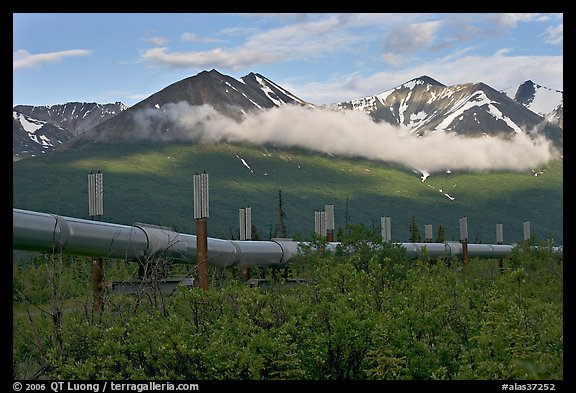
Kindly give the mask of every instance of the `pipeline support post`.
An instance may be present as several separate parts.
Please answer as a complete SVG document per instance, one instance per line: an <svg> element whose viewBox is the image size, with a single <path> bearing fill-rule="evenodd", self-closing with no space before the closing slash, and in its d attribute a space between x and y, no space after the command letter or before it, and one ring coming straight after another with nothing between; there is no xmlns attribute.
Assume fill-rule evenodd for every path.
<svg viewBox="0 0 576 393"><path fill-rule="evenodd" d="M320 211L315 211L315 234L319 236L321 236L322 235L321 230L321 218Z"/></svg>
<svg viewBox="0 0 576 393"><path fill-rule="evenodd" d="M326 236L326 238L327 242L334 242L334 230L332 229L327 229Z"/></svg>
<svg viewBox="0 0 576 393"><path fill-rule="evenodd" d="M197 221L197 258L199 285L203 290L208 290L208 257L207 234L207 226L206 219L209 215L209 202L208 198L209 194L208 185L208 175L205 171L201 176L197 172L194 176L194 217Z"/></svg>
<svg viewBox="0 0 576 393"><path fill-rule="evenodd" d="M382 241L385 243L391 242L391 220L389 216L382 216L381 219L381 229Z"/></svg>
<svg viewBox="0 0 576 393"><path fill-rule="evenodd" d="M461 240L462 247L463 263L465 267L468 265L469 259L468 250L467 239L462 239L464 240Z"/></svg>
<svg viewBox="0 0 576 393"><path fill-rule="evenodd" d="M467 241L468 237L467 222L467 217L462 217L459 222L460 226L460 235L462 247L463 260L463 264L465 268L468 264L469 259L468 252L468 248Z"/></svg>
<svg viewBox="0 0 576 393"><path fill-rule="evenodd" d="M94 258L92 261L92 275L93 297L93 305L92 310L101 313L103 310L103 258Z"/></svg>
<svg viewBox="0 0 576 393"><path fill-rule="evenodd" d="M496 224L496 244L500 245L503 244L503 224ZM501 274L503 274L504 270L503 265L503 259L499 257L498 262L498 266Z"/></svg>
<svg viewBox="0 0 576 393"><path fill-rule="evenodd" d="M93 219L101 219L103 212L103 175L99 169L96 173L90 172L88 175L88 196L89 216ZM92 260L92 275L93 297L93 311L97 311L101 313L103 310L103 258L99 257Z"/></svg>
<svg viewBox="0 0 576 393"><path fill-rule="evenodd" d="M245 208L239 208L239 221L240 229L239 233L241 241L252 240L251 221L251 210L250 206ZM244 282L248 281L251 277L250 266L241 266L239 270L241 278Z"/></svg>
<svg viewBox="0 0 576 393"><path fill-rule="evenodd" d="M432 241L433 233L432 224L425 224L425 242L427 243L431 243ZM429 255L427 258L427 261L430 268L432 267L432 260Z"/></svg>
<svg viewBox="0 0 576 393"><path fill-rule="evenodd" d="M526 241L530 240L531 236L530 229L530 221L524 221L523 224L523 237L524 241Z"/></svg>
<svg viewBox="0 0 576 393"><path fill-rule="evenodd" d="M247 266L242 266L240 269L240 273L241 277L244 282L248 281L251 277L250 268Z"/></svg>
<svg viewBox="0 0 576 393"><path fill-rule="evenodd" d="M325 216L325 220L326 236L327 242L334 242L335 221L334 218L334 205L332 204L326 204L324 212Z"/></svg>
<svg viewBox="0 0 576 393"><path fill-rule="evenodd" d="M197 219L197 250L199 285L203 290L208 290L208 274L207 231L207 223L205 218Z"/></svg>

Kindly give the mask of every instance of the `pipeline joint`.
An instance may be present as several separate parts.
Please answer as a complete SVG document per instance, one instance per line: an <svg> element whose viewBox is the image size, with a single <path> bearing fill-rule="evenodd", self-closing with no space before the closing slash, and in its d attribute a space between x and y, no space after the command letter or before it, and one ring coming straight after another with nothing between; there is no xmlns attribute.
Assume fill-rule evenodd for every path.
<svg viewBox="0 0 576 393"><path fill-rule="evenodd" d="M54 252L58 253L62 252L68 245L70 241L71 233L70 227L65 219L61 216L57 215L52 215L55 219L55 226L53 236ZM55 229L58 228L58 230Z"/></svg>
<svg viewBox="0 0 576 393"><path fill-rule="evenodd" d="M186 242L182 240L180 234L172 230L172 228L167 227L141 223L134 223L134 227L141 229L145 234L148 242L148 246L145 252L145 257L151 257L160 252L174 254L185 255L187 250Z"/></svg>

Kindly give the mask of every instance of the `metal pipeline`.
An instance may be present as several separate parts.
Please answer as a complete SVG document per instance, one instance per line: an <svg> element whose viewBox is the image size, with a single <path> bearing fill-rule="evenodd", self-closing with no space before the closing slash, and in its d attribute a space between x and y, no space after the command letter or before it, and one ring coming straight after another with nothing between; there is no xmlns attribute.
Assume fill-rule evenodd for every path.
<svg viewBox="0 0 576 393"><path fill-rule="evenodd" d="M57 252L65 254L103 257L115 259L140 260L155 258L163 258L192 263L197 257L197 243L195 235L177 233L170 228L140 223L136 223L132 226L102 222L37 212L13 208L13 249L41 252ZM208 263L219 267L238 266L271 266L285 264L298 250L298 244L284 240L274 241L245 241L227 240L208 237Z"/></svg>
<svg viewBox="0 0 576 393"><path fill-rule="evenodd" d="M55 252L73 255L100 257L116 259L140 260L160 257L182 262L193 263L197 258L197 244L195 235L178 233L167 227L136 223L132 226L68 217L13 208L13 249L43 252ZM302 242L295 242L291 239L279 238L268 241L251 241L227 240L208 237L208 264L219 267L244 266L258 267L269 266L283 266L300 253L300 246L310 243ZM410 258L428 256L432 258L456 256L462 256L462 245L456 241L444 243L399 243L406 251ZM470 256L484 258L504 258L510 254L514 246L497 244L468 244L468 252ZM329 242L326 247L330 251L335 251L340 242Z"/></svg>

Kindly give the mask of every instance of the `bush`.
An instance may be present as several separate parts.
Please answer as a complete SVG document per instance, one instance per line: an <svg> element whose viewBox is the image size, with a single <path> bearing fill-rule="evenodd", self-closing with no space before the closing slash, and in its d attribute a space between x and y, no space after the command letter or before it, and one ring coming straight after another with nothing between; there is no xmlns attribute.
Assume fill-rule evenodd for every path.
<svg viewBox="0 0 576 393"><path fill-rule="evenodd" d="M91 292L86 261L41 259L15 269L13 306L15 310L13 328L13 377L18 378L93 379L259 379L359 380L364 379L499 379L563 379L563 268L561 255L548 248L520 245L504 262L504 272L500 272L496 261L472 258L464 270L458 260L409 260L403 250L393 245L365 241L360 227L351 231L352 236L334 253L326 252L322 239L315 239L313 245L291 261L287 276L270 275L271 286L251 288L239 282L237 271L211 268L212 283L209 290L181 287L174 293L155 299L158 294L107 296L105 310L100 316L90 312ZM119 263L108 269L119 275L133 276L133 266ZM285 285L285 277L306 278L308 283L292 287ZM45 272L52 272L58 292L45 285ZM32 307L46 312L31 313Z"/></svg>

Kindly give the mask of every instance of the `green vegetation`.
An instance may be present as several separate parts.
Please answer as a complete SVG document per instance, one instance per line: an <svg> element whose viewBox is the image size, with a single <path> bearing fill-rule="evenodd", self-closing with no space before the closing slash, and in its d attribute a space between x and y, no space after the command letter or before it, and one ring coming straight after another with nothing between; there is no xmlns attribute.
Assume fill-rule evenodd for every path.
<svg viewBox="0 0 576 393"><path fill-rule="evenodd" d="M205 171L210 175L210 213L208 228L209 236L223 238L238 237L238 208L252 206L252 222L263 237L273 234L278 224L278 194L281 189L285 224L288 235L294 237L307 237L314 229L314 212L323 209L326 204L334 204L336 230L350 222L361 223L368 227L379 228L381 216L391 216L392 241L408 241L413 217L422 232L425 224L432 224L435 234L441 224L445 240L459 240L458 220L465 215L468 219L469 241L474 242L495 243L495 224L503 223L505 243L515 243L523 239L523 221L531 221L531 233L542 239L552 239L559 244L563 244L563 161L550 162L540 176L534 176L530 170L523 172L493 172L475 173L455 171L433 174L422 183L419 173L398 165L355 158L339 158L299 149L281 149L271 146L261 147L225 144L200 145L196 144L168 144L164 145L95 145L82 150L61 152L13 162L13 207L88 219L87 173L100 169L104 175L104 221L130 225L137 222L167 226L184 233L195 233L193 214L193 174ZM444 193L456 198L451 201Z"/></svg>
<svg viewBox="0 0 576 393"><path fill-rule="evenodd" d="M355 223L346 228L342 246L333 253L326 251L324 239L312 237L313 247L304 250L281 272L270 268L252 269L252 276L269 278L271 286L252 288L240 282L236 268L210 268L210 290L182 286L169 295L151 291L137 295L106 294L103 313L91 309L90 259L47 255L15 263L13 278L13 378L18 379L48 378L63 380L119 379L188 380L457 380L563 380L563 254L553 253L549 242L539 242L534 238L520 243L503 263L502 273L496 260L471 259L465 267L458 259L409 260L404 249L390 242L376 250L368 245L379 241L379 232ZM135 262L106 260L104 270L107 281L135 278L139 269ZM174 265L168 270L179 276L189 273L190 266ZM308 284L285 286L287 278L303 278Z"/></svg>

